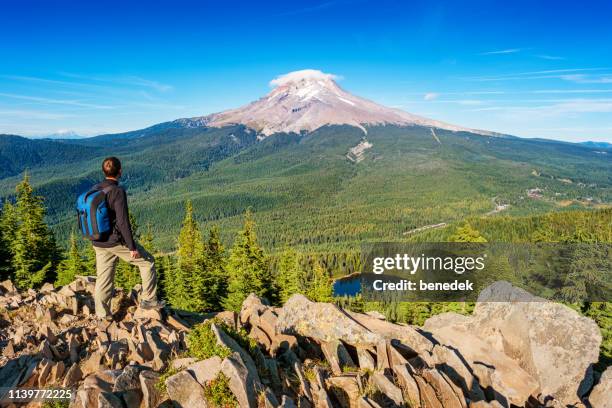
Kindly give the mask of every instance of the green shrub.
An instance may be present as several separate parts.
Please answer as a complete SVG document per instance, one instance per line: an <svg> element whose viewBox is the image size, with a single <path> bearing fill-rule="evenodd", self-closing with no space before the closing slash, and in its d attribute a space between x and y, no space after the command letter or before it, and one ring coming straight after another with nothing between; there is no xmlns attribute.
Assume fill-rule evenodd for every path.
<svg viewBox="0 0 612 408"><path fill-rule="evenodd" d="M205 399L214 407L219 408L233 408L238 406L238 401L229 388L229 378L222 373L220 373L216 378L208 383L204 388Z"/></svg>
<svg viewBox="0 0 612 408"><path fill-rule="evenodd" d="M210 319L201 324L195 326L187 336L188 355L197 359L200 360L206 359L214 356L218 356L223 359L231 354L231 352L227 347L218 345L216 337L211 328L211 324L214 323L224 329L223 325L215 319Z"/></svg>

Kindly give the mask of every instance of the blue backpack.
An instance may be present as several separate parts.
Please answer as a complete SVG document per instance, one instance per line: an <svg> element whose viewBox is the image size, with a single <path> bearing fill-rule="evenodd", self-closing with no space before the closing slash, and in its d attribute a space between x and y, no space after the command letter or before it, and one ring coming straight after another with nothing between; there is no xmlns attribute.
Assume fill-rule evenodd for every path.
<svg viewBox="0 0 612 408"><path fill-rule="evenodd" d="M111 225L106 198L106 194L111 190L112 185L101 189L94 188L78 196L76 206L78 221L78 227L84 237L90 240L99 240L111 231Z"/></svg>

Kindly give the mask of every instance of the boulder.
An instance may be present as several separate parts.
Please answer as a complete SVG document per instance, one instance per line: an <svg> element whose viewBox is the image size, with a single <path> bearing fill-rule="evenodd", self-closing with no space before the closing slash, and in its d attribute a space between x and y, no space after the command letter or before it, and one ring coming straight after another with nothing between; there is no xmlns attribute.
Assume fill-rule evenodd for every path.
<svg viewBox="0 0 612 408"><path fill-rule="evenodd" d="M258 377L254 377L247 368L242 359L239 353L235 352L224 359L221 366L221 370L225 376L229 378L229 385L230 389L238 401L241 408L257 408L258 404L258 398L259 392L263 390L263 386L260 382Z"/></svg>
<svg viewBox="0 0 612 408"><path fill-rule="evenodd" d="M592 407L593 408L612 408L612 366L609 366L604 372L601 376L598 383L594 387L589 396L589 401Z"/></svg>
<svg viewBox="0 0 612 408"><path fill-rule="evenodd" d="M196 363L197 359L196 359L192 357L185 357L183 358L179 358L173 359L170 365L172 369L177 370L181 370L187 367L192 364Z"/></svg>
<svg viewBox="0 0 612 408"><path fill-rule="evenodd" d="M417 383L412 374L411 370L408 365L399 365L393 367L393 371L397 379L398 384L400 385L403 390L406 401L410 407L415 408L421 408L421 401L419 389Z"/></svg>
<svg viewBox="0 0 612 408"><path fill-rule="evenodd" d="M132 365L128 365L123 370L116 380L113 387L113 392L120 396L125 402L128 407L134 406L135 407L140 406L143 397L140 385L140 380L139 375L143 367Z"/></svg>
<svg viewBox="0 0 612 408"><path fill-rule="evenodd" d="M253 293L251 293L243 302L239 315L239 319L242 324L249 324L250 322L251 316L258 316L264 312L268 307L261 298Z"/></svg>
<svg viewBox="0 0 612 408"><path fill-rule="evenodd" d="M205 408L209 406L206 400L202 386L193 378L189 372L185 371L182 371L167 378L165 383L168 395L175 405L180 408L199 407Z"/></svg>
<svg viewBox="0 0 612 408"><path fill-rule="evenodd" d="M333 304L325 303L316 303L309 300L304 295L296 294L291 296L280 311L276 324L276 331L280 333L299 335L312 338L319 342L330 342L340 340L353 346L373 346L383 340L382 336L369 330L354 320L345 312Z"/></svg>
<svg viewBox="0 0 612 408"><path fill-rule="evenodd" d="M83 378L83 374L81 370L79 365L75 363L71 365L66 374L63 381L62 386L64 388L69 388L75 385Z"/></svg>
<svg viewBox="0 0 612 408"><path fill-rule="evenodd" d="M352 375L341 375L343 376L330 377L325 381L328 389L338 403L341 408L358 408L358 401L361 395L360 387L357 378Z"/></svg>
<svg viewBox="0 0 612 408"><path fill-rule="evenodd" d="M213 323L211 326L211 330L215 335L217 340L217 344L225 347L234 352L239 353L241 360L248 370L250 375L259 382L259 377L255 363L249 353L244 350L236 341Z"/></svg>
<svg viewBox="0 0 612 408"><path fill-rule="evenodd" d="M532 395L537 395L539 390L539 383L515 361L505 354L491 348L489 344L477 337L472 330L464 326L439 324L435 316L426 321L424 328L432 333L441 344L455 349L470 366L477 376L480 383L485 387L489 386L501 394L511 403L521 407ZM485 367L494 368L486 373L490 376L485 384L483 376L476 374L476 370ZM448 321L448 316L442 316L438 319L443 322Z"/></svg>
<svg viewBox="0 0 612 408"><path fill-rule="evenodd" d="M458 355L456 351L443 345L437 344L432 351L432 356L435 362L436 367L447 375L451 379L453 383L461 387L464 393L472 400L484 400L485 396L478 383L469 369Z"/></svg>
<svg viewBox="0 0 612 408"><path fill-rule="evenodd" d="M421 375L426 382L431 385L443 407L448 408L462 408L461 402L450 385L446 381L442 375L434 368L422 370Z"/></svg>
<svg viewBox="0 0 612 408"><path fill-rule="evenodd" d="M160 391L157 386L160 376L159 374L154 372L150 370L140 371L139 378L141 391L143 395L142 402L142 408L157 408L160 403L162 402L163 398Z"/></svg>
<svg viewBox="0 0 612 408"><path fill-rule="evenodd" d="M213 357L190 364L187 368L189 372L196 380L199 383L203 386L207 386L207 383L215 379L218 375L221 370L222 362L221 358L217 356L213 356Z"/></svg>
<svg viewBox="0 0 612 408"><path fill-rule="evenodd" d="M311 391L310 382L306 379L301 363L295 360L294 365L294 370L297 376L300 383L300 388L301 392L308 400L313 401L313 396Z"/></svg>
<svg viewBox="0 0 612 408"><path fill-rule="evenodd" d="M374 359L369 350L369 349L362 347L357 347L357 352L358 364L361 369L365 369L373 371L376 369L376 364Z"/></svg>
<svg viewBox="0 0 612 408"><path fill-rule="evenodd" d="M438 398L434 389L421 378L418 376L414 378L417 383L420 393L420 405L425 408L444 408L440 402Z"/></svg>
<svg viewBox="0 0 612 408"><path fill-rule="evenodd" d="M111 392L100 392L98 395L98 408L123 408L124 406L121 399L115 394Z"/></svg>
<svg viewBox="0 0 612 408"><path fill-rule="evenodd" d="M346 312L350 317L369 330L374 332L382 336L389 341L397 340L414 351L414 354L421 354L426 351L431 351L433 347L433 343L412 326L396 324L365 314L350 312Z"/></svg>
<svg viewBox="0 0 612 408"><path fill-rule="evenodd" d="M389 378L380 371L377 371L372 375L371 380L374 385L385 397L389 399L397 406L404 406L404 400L401 389L394 384Z"/></svg>
<svg viewBox="0 0 612 408"><path fill-rule="evenodd" d="M537 380L544 396L552 396L564 405L573 405L580 402L580 398L592 387L593 379L591 365L598 361L600 344L602 339L599 328L594 321L559 303L552 302L536 297L521 289L502 281L493 284L483 290L479 296L474 313L469 323L473 331L492 343L498 339L503 348L504 353L517 361L521 367Z"/></svg>
<svg viewBox="0 0 612 408"><path fill-rule="evenodd" d="M336 375L340 375L343 371L343 367L356 367L346 348L341 342L337 341L331 341L329 342L323 342L321 345L321 349L325 357L325 359L330 365L332 372Z"/></svg>

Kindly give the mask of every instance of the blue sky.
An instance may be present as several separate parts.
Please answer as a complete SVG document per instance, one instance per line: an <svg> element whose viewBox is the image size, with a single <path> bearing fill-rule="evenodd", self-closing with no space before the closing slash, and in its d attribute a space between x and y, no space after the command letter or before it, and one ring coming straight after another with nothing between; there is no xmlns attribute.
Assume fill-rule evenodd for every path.
<svg viewBox="0 0 612 408"><path fill-rule="evenodd" d="M0 21L0 133L38 135L70 130L85 135L131 130L182 117L203 115L244 104L269 92L269 81L280 74L306 68L317 69L343 77L339 84L347 90L380 103L460 125L524 136L576 141L587 140L612 141L612 3L605 1L576 2L550 1L354 1L330 0L261 2L107 1L53 1L3 0Z"/></svg>

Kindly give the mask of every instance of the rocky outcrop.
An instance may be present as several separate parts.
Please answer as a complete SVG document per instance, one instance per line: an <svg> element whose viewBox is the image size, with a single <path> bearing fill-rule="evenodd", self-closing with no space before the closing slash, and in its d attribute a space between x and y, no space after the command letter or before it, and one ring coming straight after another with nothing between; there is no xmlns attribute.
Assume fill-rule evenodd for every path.
<svg viewBox="0 0 612 408"><path fill-rule="evenodd" d="M484 291L472 317L448 313L430 318L422 328L388 322L381 314L349 312L331 304L313 302L300 295L293 295L283 307L274 307L253 294L246 299L239 314L228 312L206 315L181 314L168 308L161 313L137 311L138 288L129 295L118 291L113 302L116 320L111 323L91 317L93 278L80 278L60 290L47 286L37 292L19 293L9 281L0 282L0 303L7 307L0 315L0 383L3 387L20 388L70 387L76 392L70 408L181 407L215 407L215 391L242 408L276 407L353 408L403 407L428 408L509 407L554 407L586 405L609 408L612 374L608 369L593 387L589 369L600 341L593 322L560 305L547 302L535 303L529 294L500 283ZM208 325L212 342L223 351L205 360L187 356L186 334L205 319L213 319ZM504 302L490 302L502 294ZM569 326L573 335L567 336Z"/></svg>
<svg viewBox="0 0 612 408"><path fill-rule="evenodd" d="M564 405L576 405L593 385L592 364L597 363L601 338L600 331L594 321L579 314L566 306L535 297L522 289L514 287L509 282L496 282L480 294L473 316L467 317L451 313L432 317L425 324L424 328L445 344L455 348L468 358L474 358L496 367L499 374L503 366L509 378L517 371L516 365L527 374L519 377L530 380L520 384L523 391L516 398L523 399L524 393L533 392L532 382L537 384L540 394L554 398ZM491 350L485 358L481 357L486 349ZM494 373L492 381L500 381ZM567 334L571 327L571 335Z"/></svg>

